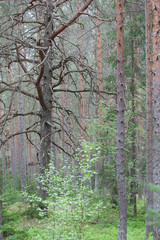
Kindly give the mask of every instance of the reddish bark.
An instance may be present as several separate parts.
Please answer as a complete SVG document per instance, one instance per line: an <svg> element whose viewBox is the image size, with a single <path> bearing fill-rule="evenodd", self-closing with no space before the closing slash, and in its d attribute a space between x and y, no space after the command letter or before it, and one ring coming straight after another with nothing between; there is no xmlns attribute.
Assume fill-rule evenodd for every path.
<svg viewBox="0 0 160 240"><path fill-rule="evenodd" d="M62 25L56 30L51 34L49 38L52 40L63 31L68 27L79 18L79 16L83 15L82 14L88 7L92 2L94 0L90 0L88 1L80 8L79 9L77 13L69 19L65 25Z"/></svg>
<svg viewBox="0 0 160 240"><path fill-rule="evenodd" d="M154 130L153 137L154 135L153 149L153 162L154 160L153 169L153 181L155 185L160 185L160 149L159 145L160 133L160 85L160 1L158 0L152 0L153 12L153 64L152 68L153 76L153 104L154 124ZM157 210L160 208L160 196L158 192L153 192L153 197L154 209ZM158 226L154 226L153 229L154 240L160 239L160 227Z"/></svg>
<svg viewBox="0 0 160 240"><path fill-rule="evenodd" d="M85 113L85 105L84 92L81 92L80 95L80 116L81 128L80 133L81 131L81 135L84 139L85 137L85 131L84 133L85 125L84 121ZM81 32L80 20L79 18L78 33L79 40L78 42L79 46L78 50L79 48L79 55L81 63L83 63L82 54L82 48L81 37L82 33ZM80 79L80 90L86 89L85 88L85 83L82 73L81 75L81 71L83 71L83 69L80 65L80 75L79 73ZM79 13L80 10L80 0L77 0L77 9Z"/></svg>
<svg viewBox="0 0 160 240"><path fill-rule="evenodd" d="M153 97L153 88L152 67L152 9L151 0L146 0L145 5L145 17L146 37L146 97L147 117L147 128L146 149L146 183L153 183L153 103L152 105ZM147 186L146 191L146 208L153 208L153 193ZM153 232L153 227L152 225L148 225L147 222L151 222L152 220L147 215L146 219L145 232L145 239L148 239L151 232Z"/></svg>
<svg viewBox="0 0 160 240"><path fill-rule="evenodd" d="M120 240L124 240L126 239L127 227L127 204L126 187L125 178L124 157L124 113L125 109L124 98L124 89L125 85L124 76L124 40L123 19L123 0L117 0L116 8L117 10L117 184L118 188L119 208L119 219L118 230L117 239Z"/></svg>

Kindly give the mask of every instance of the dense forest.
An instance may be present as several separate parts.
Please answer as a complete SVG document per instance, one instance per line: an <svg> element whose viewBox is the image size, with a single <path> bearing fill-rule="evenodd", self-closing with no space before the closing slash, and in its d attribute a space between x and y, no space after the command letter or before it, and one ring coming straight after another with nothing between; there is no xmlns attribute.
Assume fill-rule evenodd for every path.
<svg viewBox="0 0 160 240"><path fill-rule="evenodd" d="M39 239L68 240L160 240L160 60L160 0L19 0L0 0L0 148L0 240L34 240Z"/></svg>

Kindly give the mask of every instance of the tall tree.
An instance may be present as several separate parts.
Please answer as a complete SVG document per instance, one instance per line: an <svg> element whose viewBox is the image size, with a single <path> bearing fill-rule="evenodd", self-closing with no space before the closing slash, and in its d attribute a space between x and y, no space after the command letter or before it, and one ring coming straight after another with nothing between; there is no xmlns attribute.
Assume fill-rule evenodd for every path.
<svg viewBox="0 0 160 240"><path fill-rule="evenodd" d="M102 75L102 67L101 50L101 31L99 15L99 10L97 7L97 17L98 15L97 22L97 43L96 48L97 48L95 52L96 54L96 59L97 75L98 79L97 80L97 89L100 91L102 91L102 81L101 83ZM99 97L97 94L96 105L96 115L99 116L100 124L102 123L102 97L100 93ZM100 175L96 174L95 177L95 192L98 192L99 184L99 176ZM95 170L97 174L99 171L100 169L100 159L98 159L95 163Z"/></svg>
<svg viewBox="0 0 160 240"><path fill-rule="evenodd" d="M1 165L2 165L0 161L0 240L3 240L3 232L1 232L1 229L3 225L3 221L2 208L2 194L3 190L2 192L3 186L3 182L2 184L3 180L2 169L1 171L2 167Z"/></svg>
<svg viewBox="0 0 160 240"><path fill-rule="evenodd" d="M146 0L145 3L145 19L146 39L146 97L147 117L147 126L146 152L146 183L149 184L149 183L153 183L153 103L152 105L153 99L153 88L152 67L152 9L151 0ZM146 189L146 208L153 208L153 193L147 186ZM148 224L147 222L151 222L151 219L147 216L146 215L145 235L145 239L149 239L149 235L153 230L153 226Z"/></svg>
<svg viewBox="0 0 160 240"><path fill-rule="evenodd" d="M51 49L52 48L52 44L50 38L51 33L52 35L53 27L52 19L53 5L52 0L49 0L46 9L45 17L44 21L45 29L43 40L44 38L44 47L48 50L44 52L40 51L40 57L41 61L43 61L47 53L47 61L44 62L44 66L43 64L41 68L42 77L40 74L39 76L36 83L37 88L40 101L41 105L41 127L40 134L41 138L40 153L40 163L41 167L40 169L40 173L43 174L45 169L47 168L50 160L50 156L49 153L51 150L51 139L52 127L51 123L52 115L52 90L50 86L52 85L52 73L50 69L52 62L53 57ZM43 197L46 198L46 191L45 191L41 188L40 187L40 192Z"/></svg>
<svg viewBox="0 0 160 240"><path fill-rule="evenodd" d="M80 133L81 131L81 137L85 138L85 130L84 132L85 126L84 120L85 114L85 103L84 92L82 92L80 94L80 116L81 128ZM82 38L81 24L80 17L78 20L79 25L78 23L78 47L79 55L81 63L83 63L82 48L82 43L81 36ZM80 86L81 92L85 87L85 83L84 78L81 72L82 71L82 67L80 67L80 75L79 73L80 81ZM77 10L79 11L80 8L82 3L81 2L80 0L77 0Z"/></svg>
<svg viewBox="0 0 160 240"><path fill-rule="evenodd" d="M119 217L118 230L117 239L120 240L124 240L126 239L127 229L127 203L126 188L125 177L124 156L124 113L125 111L124 94L125 83L124 78L124 35L123 14L123 0L117 0L116 4L117 16L117 184L118 188L119 208Z"/></svg>
<svg viewBox="0 0 160 240"><path fill-rule="evenodd" d="M137 215L136 193L136 137L136 110L135 102L136 100L136 95L135 90L136 92L135 79L136 75L135 74L135 38L133 28L133 26L131 26L131 72L131 88L130 86L131 92L131 103L132 107L131 126L131 152L132 164L130 172L131 179L130 190L131 195L130 198L130 202L133 204L134 208L134 217L138 216ZM135 9L134 5L132 2L131 8L133 12L131 14L131 22L133 22L134 18L134 14L133 16Z"/></svg>
<svg viewBox="0 0 160 240"><path fill-rule="evenodd" d="M101 54L102 56L101 49L101 28L100 23L101 25L100 20L98 16L97 21L97 44L98 52L97 50L98 56L98 85L99 91L102 91L102 81L101 83L102 77L102 63ZM99 97L99 110L100 120L101 122L102 108L102 98L100 94ZM99 11L97 8L97 14L99 17Z"/></svg>
<svg viewBox="0 0 160 240"><path fill-rule="evenodd" d="M40 56L42 64L47 55L47 59L41 67L39 76L38 76L36 84L39 98L42 109L41 110L41 142L40 157L41 173L43 173L48 164L50 159L49 152L51 149L51 132L52 123L51 125L52 113L52 90L50 86L52 86L52 72L50 68L51 65L52 67L52 61L53 57L51 49L52 49L52 42L56 36L58 36L65 29L73 23L91 3L94 0L90 0L85 3L77 12L73 17L71 17L65 25L61 25L57 30L53 29L54 27L52 23L52 15L54 8L54 6L52 0L48 0L47 8L45 16L45 34L43 39L45 39L44 43L44 47L46 52L40 51ZM46 196L46 192L42 189L40 189L41 194L45 198ZM55 87L62 83L62 78L59 79L59 84L56 84ZM41 84L41 80L42 78L42 82ZM41 86L42 83L42 88Z"/></svg>
<svg viewBox="0 0 160 240"><path fill-rule="evenodd" d="M26 183L26 153L25 148L26 150L25 143L25 136L26 135L22 134L20 136L20 158L21 176L21 189L23 193L25 191ZM24 106L23 95L21 92L19 95L19 113L22 114L23 114L24 110ZM19 128L22 133L24 130L24 120L23 116L20 116L19 119ZM19 70L19 83L20 90L22 87L22 70L20 66L19 65L18 71ZM21 21L18 26L19 37L21 37L22 33L21 35L22 26ZM19 0L19 14L21 11L20 6L22 6L22 0ZM20 50L20 54L22 54L21 52L21 48Z"/></svg>
<svg viewBox="0 0 160 240"><path fill-rule="evenodd" d="M153 162L154 160L153 167L153 181L155 185L160 185L160 146L159 148L160 140L160 106L159 108L160 102L160 54L159 56L160 50L160 30L159 28L160 24L159 19L160 21L160 4L159 0L152 0L153 10L153 64L152 68L153 76L153 105L154 125L154 129L153 136L154 134L153 150ZM154 210L157 211L160 207L160 195L158 192L154 192L153 196ZM160 227L158 226L154 226L153 228L153 232L154 240L160 239Z"/></svg>

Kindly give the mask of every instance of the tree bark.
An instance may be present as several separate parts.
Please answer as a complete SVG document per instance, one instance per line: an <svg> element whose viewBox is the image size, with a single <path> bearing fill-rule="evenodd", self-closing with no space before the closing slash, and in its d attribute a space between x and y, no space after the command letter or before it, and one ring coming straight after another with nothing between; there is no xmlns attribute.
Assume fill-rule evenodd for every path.
<svg viewBox="0 0 160 240"><path fill-rule="evenodd" d="M130 199L130 203L133 204L134 212L134 217L138 216L137 215L137 211L136 196L136 129L135 106L135 69L135 60L134 56L135 48L135 42L133 38L132 40L132 69L131 86L131 96L132 110L131 127L131 148L132 165L131 170L131 177L130 194L131 192ZM133 17L131 20L133 21ZM132 36L133 37L134 39L134 36Z"/></svg>
<svg viewBox="0 0 160 240"><path fill-rule="evenodd" d="M118 188L119 208L119 218L118 229L117 240L126 240L127 228L127 203L126 188L125 177L124 156L124 113L125 109L124 98L124 87L125 83L124 78L124 40L123 19L123 0L117 0L116 4L117 14L117 184Z"/></svg>
<svg viewBox="0 0 160 240"><path fill-rule="evenodd" d="M102 69L101 52L101 35L100 20L101 19L97 18L97 52L96 56L98 53L97 60L98 60L97 63L98 77L98 81L97 86L98 84L98 90L101 91L102 91L102 84L101 80L102 76ZM95 163L95 170L97 174L95 176L95 193L99 192L98 191L99 185L99 175L98 175L100 168L100 159L98 159ZM97 107L96 114L99 116L100 124L102 124L102 98L100 94L98 99L98 95L96 98L97 98ZM99 15L99 11L97 8L97 15Z"/></svg>
<svg viewBox="0 0 160 240"><path fill-rule="evenodd" d="M153 136L154 134L153 151L153 162L154 160L153 167L153 181L155 185L160 185L160 146L159 148L160 143L159 139L160 139L160 91L160 21L160 4L159 0L154 0L152 1L153 7L153 64L152 68L153 76L153 104L154 124L154 131ZM160 207L160 195L158 192L154 192L153 195L154 210L157 211ZM153 232L154 240L159 240L160 238L160 227L158 226L154 226L153 228Z"/></svg>
<svg viewBox="0 0 160 240"><path fill-rule="evenodd" d="M85 138L85 130L84 132L85 126L84 120L85 112L85 105L84 92L81 92L80 95L80 119L81 127L80 131L81 133L81 137ZM80 18L78 20L79 25L78 26L78 45L80 61L83 65L82 51L82 47L81 36L82 35L81 31ZM79 74L80 78L80 90L86 89L85 88L85 83L83 75L81 73ZM77 11L81 10L80 9L80 0L77 0ZM83 71L83 69L80 65L80 71Z"/></svg>
<svg viewBox="0 0 160 240"><path fill-rule="evenodd" d="M52 88L51 90L52 82L52 72L51 68L53 60L52 51L52 45L54 38L55 38L74 22L75 22L82 13L82 12L86 10L93 0L88 0L79 10L76 14L71 17L68 21L57 28L57 30L53 29L53 20L52 16L54 7L52 0L47 1L47 8L45 16L44 27L45 25L44 43L43 47L48 50L43 52L40 49L39 53L42 65L41 66L39 75L36 82L36 86L40 104L41 104L41 116L40 133L41 137L40 150L40 172L43 176L45 168L47 168L50 161L50 157L49 152L51 151L52 129ZM43 189L41 183L39 193L43 196L44 200L47 196L47 192ZM63 83L60 78L57 86ZM44 59L44 64L43 62Z"/></svg>
<svg viewBox="0 0 160 240"><path fill-rule="evenodd" d="M1 162L0 164L0 229L3 225L3 221L2 208L2 200L1 199L3 186L2 181L3 183L3 177L1 167L2 169ZM3 240L3 233L4 232L0 233L0 240Z"/></svg>
<svg viewBox="0 0 160 240"><path fill-rule="evenodd" d="M102 76L102 68L101 53L101 35L100 20L101 19L97 18L97 40L98 46L97 44L98 48L98 83L99 91L102 91L102 84L101 80ZM100 94L99 97L99 110L100 120L101 122L102 114L102 98ZM99 10L97 10L97 15L99 15Z"/></svg>
<svg viewBox="0 0 160 240"><path fill-rule="evenodd" d="M26 135L22 134L20 136L20 158L21 176L21 191L23 192L25 191L26 183L26 155L25 148L26 150L25 140L25 136ZM23 95L24 94L20 93L19 98L19 112L20 114L24 112L24 106ZM21 132L23 132L24 128L24 121L23 116L20 116L19 119L19 127ZM20 66L19 67L19 74L20 90L22 87L22 70ZM22 26L20 22L18 26L19 28L19 38L22 34L21 33ZM19 13L21 12L20 7L21 5L22 7L22 0L19 0ZM20 50L21 52L21 49Z"/></svg>
<svg viewBox="0 0 160 240"><path fill-rule="evenodd" d="M145 3L145 18L146 38L146 97L147 117L147 131L146 152L146 184L153 183L153 103L152 105L153 97L153 88L152 67L152 11L151 0L146 0ZM153 208L153 193L147 186L146 188L146 209L151 208ZM147 216L146 215L145 235L145 239L149 239L149 234L153 232L153 227L152 225L148 225L147 222L151 222L153 220Z"/></svg>
<svg viewBox="0 0 160 240"><path fill-rule="evenodd" d="M50 69L50 67L52 64L52 58L51 49L48 55L47 61L45 61L44 66L43 76L41 86L43 96L44 104L45 102L45 107L42 106L41 111L41 116L40 133L41 137L40 150L40 174L44 174L44 170L48 168L48 165L50 161L50 156L49 154L51 150L51 136L52 128L50 124L52 121L52 93L51 89L52 83L52 73ZM44 45L47 49L51 48L51 42L49 38L53 30L52 17L52 13L53 7L52 0L48 0L48 6L46 11L44 25L45 23ZM47 197L47 192L43 189L41 185L40 186L40 193L44 199Z"/></svg>

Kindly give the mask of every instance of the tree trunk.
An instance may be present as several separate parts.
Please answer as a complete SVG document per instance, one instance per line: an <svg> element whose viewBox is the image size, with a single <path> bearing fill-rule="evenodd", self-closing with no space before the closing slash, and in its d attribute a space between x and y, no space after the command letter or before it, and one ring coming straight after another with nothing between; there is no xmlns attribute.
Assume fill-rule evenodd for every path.
<svg viewBox="0 0 160 240"><path fill-rule="evenodd" d="M2 181L3 183L3 177L1 167L2 169L1 162L0 164L0 228L3 227L3 222L2 207L2 200L1 199L3 186ZM3 233L4 232L0 233L0 240L3 240Z"/></svg>
<svg viewBox="0 0 160 240"><path fill-rule="evenodd" d="M22 134L20 136L20 158L21 176L21 191L23 192L25 191L26 183L26 155L25 148L26 150L25 140L25 136L26 135ZM24 111L24 106L23 95L21 92L19 95L19 112L21 115ZM20 132L23 132L24 130L24 121L23 116L20 116L19 119L19 124ZM20 90L22 87L22 70L20 66L19 67L19 74ZM22 26L20 22L18 26L19 28L19 38L22 34L21 35ZM19 0L19 13L21 12L22 0ZM21 52L21 49L20 50Z"/></svg>
<svg viewBox="0 0 160 240"><path fill-rule="evenodd" d="M21 191L23 192L25 191L26 183L26 153L25 149L26 150L25 140L25 136L26 135L22 134L20 136L20 158L21 174ZM24 109L23 96L20 92L19 105L19 110L20 108L19 112L22 113L24 112ZM24 130L24 121L23 116L20 116L20 117L19 121L20 119L19 125L20 131L23 132ZM20 70L20 78L21 76L21 68Z"/></svg>
<svg viewBox="0 0 160 240"><path fill-rule="evenodd" d="M6 172L7 172L6 169L6 152L5 145L2 145L1 148L2 163L2 172L3 180L2 178L3 184L3 190L5 190L6 180L7 177ZM2 132L2 140L4 140L4 135Z"/></svg>
<svg viewBox="0 0 160 240"><path fill-rule="evenodd" d="M6 148L4 144L1 146L1 151L2 167L2 172L0 168L0 173L3 177L0 176L0 181L4 182L3 183L3 190L5 189L6 177L7 177L6 174L7 170L6 169ZM4 111L0 106L0 117L2 117L4 113ZM5 136L4 138L4 134L2 131L1 136L2 140L4 140ZM0 162L0 166L1 168L1 164Z"/></svg>
<svg viewBox="0 0 160 240"><path fill-rule="evenodd" d="M153 106L152 102L153 98L153 88L152 67L152 11L151 0L146 0L145 3L145 17L146 37L146 97L147 117L147 132L146 153L146 184L151 183L153 183ZM153 193L147 186L146 188L146 209L151 208L153 208ZM145 235L145 239L149 239L149 234L153 232L153 227L152 225L148 225L147 222L151 222L153 220L147 216L146 215Z"/></svg>
<svg viewBox="0 0 160 240"><path fill-rule="evenodd" d="M41 111L41 117L40 132L41 136L40 151L40 173L44 175L44 170L47 168L50 161L50 157L49 152L51 151L51 147L52 123L52 85L52 72L50 66L52 66L53 59L52 58L52 45L54 38L58 36L61 33L74 22L75 22L82 13L82 12L86 10L88 6L92 3L93 0L89 0L80 8L78 12L69 19L66 23L61 25L54 32L53 25L53 17L54 12L53 10L55 6L52 0L48 0L46 3L47 7L45 17L44 28L45 26L45 33L43 38L44 42L43 46L45 50L39 50L39 54L41 61L41 66L39 75L36 82L36 86L40 104L42 108ZM42 195L44 199L47 197L47 192L43 189L41 184L39 192ZM63 82L60 78L57 86ZM38 43L40 46L42 41L38 41Z"/></svg>
<svg viewBox="0 0 160 240"><path fill-rule="evenodd" d="M84 132L85 126L84 120L85 112L85 105L84 92L81 92L80 95L80 116L81 128L80 133L81 131L81 137L85 138L85 130ZM78 45L79 52L80 62L83 63L82 53L82 49L81 36L82 35L81 31L80 18L78 20L79 23L78 28L78 36L79 38L78 43L79 47ZM80 73L80 90L83 90L85 87L85 83L84 78L81 72ZM79 12L80 6L80 0L77 0L77 9ZM80 65L80 71L83 71L83 69Z"/></svg>
<svg viewBox="0 0 160 240"><path fill-rule="evenodd" d="M160 21L159 23L160 17L160 4L159 0L154 0L152 1L153 5L153 65L152 69L153 75L153 104L154 124L154 132L153 153L154 151L153 158L153 162L154 160L153 167L153 181L155 185L160 185L160 133L160 83L160 55L159 57L160 49ZM156 210L160 209L160 196L159 192L154 192L153 195L154 210ZM153 229L154 240L159 240L160 238L160 226L154 226Z"/></svg>
<svg viewBox="0 0 160 240"><path fill-rule="evenodd" d="M117 184L118 188L119 208L119 220L118 229L117 240L126 240L127 226L127 203L126 188L125 177L124 156L124 113L125 109L124 98L124 83L125 85L124 78L124 40L123 19L123 0L117 0L116 9L117 7Z"/></svg>
<svg viewBox="0 0 160 240"><path fill-rule="evenodd" d="M41 85L42 92L45 105L46 106L42 106L41 111L41 117L40 132L41 136L40 151L40 174L44 174L44 170L48 168L48 165L50 161L50 156L49 154L51 150L51 133L52 129L51 125L52 117L52 93L51 89L52 83L52 73L50 69L50 67L52 64L52 58L51 49L49 53L48 52L48 57L44 64L44 70L43 77ZM44 44L47 49L51 48L51 42L49 38L53 30L52 17L52 8L53 10L52 0L48 1L48 6L46 11L45 20L44 25L45 23L45 33L44 37L45 41ZM44 200L47 196L47 192L43 189L41 185L40 186L40 193Z"/></svg>
<svg viewBox="0 0 160 240"><path fill-rule="evenodd" d="M131 204L133 204L134 212L134 217L138 216L137 215L137 211L136 196L136 127L135 110L135 80L134 82L135 76L135 61L134 54L135 46L135 42L136 41L132 40L132 69L131 86L131 93L132 111L131 128L131 142L132 140L131 147L132 167L131 168L131 181L130 190L131 194L130 199ZM133 22L133 17L132 20Z"/></svg>
<svg viewBox="0 0 160 240"><path fill-rule="evenodd" d="M99 91L102 91L102 84L101 80L102 76L102 68L101 53L101 34L100 21L98 17L97 19L97 34L98 50L98 83ZM101 122L102 114L102 98L100 94L99 97L99 112L100 120ZM97 10L97 15L99 15L99 10Z"/></svg>

